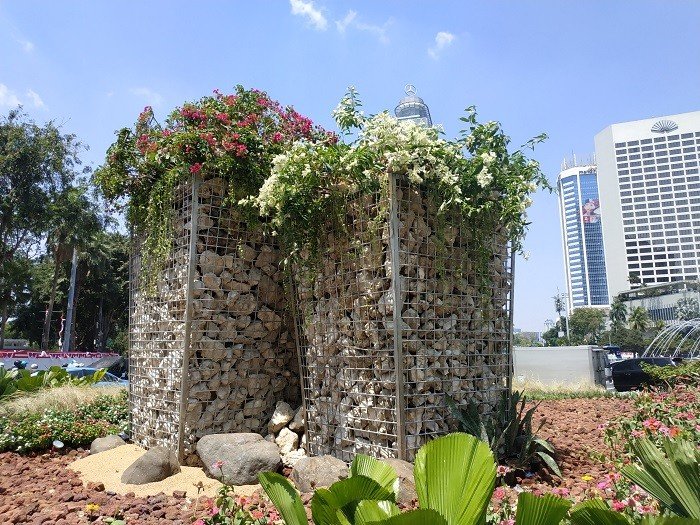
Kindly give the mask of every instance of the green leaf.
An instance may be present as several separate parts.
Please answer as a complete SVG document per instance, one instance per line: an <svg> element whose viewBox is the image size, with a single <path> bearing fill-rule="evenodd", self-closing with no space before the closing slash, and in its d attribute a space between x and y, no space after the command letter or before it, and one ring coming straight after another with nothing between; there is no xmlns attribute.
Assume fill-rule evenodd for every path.
<svg viewBox="0 0 700 525"><path fill-rule="evenodd" d="M375 522L381 522L393 516L400 514L400 509L395 503L388 501L363 500L359 502L355 510L354 521L355 525L362 525Z"/></svg>
<svg viewBox="0 0 700 525"><path fill-rule="evenodd" d="M681 440L665 440L664 447L667 457L649 440L645 438L630 442L631 448L642 466L634 465L628 465L621 470L622 474L648 492L674 513L684 517L700 519L700 452L692 443Z"/></svg>
<svg viewBox="0 0 700 525"><path fill-rule="evenodd" d="M312 515L316 523L327 523L332 524L343 523L339 513L350 523L354 518L357 505L361 500L385 500L395 502L395 493L383 487L373 479L361 475L357 475L335 483L327 489L318 489L315 493L311 503Z"/></svg>
<svg viewBox="0 0 700 525"><path fill-rule="evenodd" d="M600 498L597 498L580 503L574 506L570 513L570 520L573 525L630 525L629 520L622 514L611 510L607 504Z"/></svg>
<svg viewBox="0 0 700 525"><path fill-rule="evenodd" d="M414 471L416 490L421 508L435 510L446 520L448 525L476 525L482 523L494 488L496 465L492 454L487 444L470 435L462 433L454 433L436 439L421 447L416 457Z"/></svg>
<svg viewBox="0 0 700 525"><path fill-rule="evenodd" d="M398 494L399 480L394 469L388 464L366 455L358 454L354 459L350 468L350 476L364 476L374 480L381 486L397 495Z"/></svg>
<svg viewBox="0 0 700 525"><path fill-rule="evenodd" d="M379 522L375 522L366 525L448 525L448 522L438 512L427 509L419 509L400 514Z"/></svg>
<svg viewBox="0 0 700 525"><path fill-rule="evenodd" d="M548 452L538 451L537 450L536 455L542 459L550 470L556 475L561 478L562 476L559 468L556 462L552 456Z"/></svg>
<svg viewBox="0 0 700 525"><path fill-rule="evenodd" d="M270 499L273 503L287 525L308 525L307 515L302 502L294 487L286 478L279 474L271 472L267 472L259 474L259 480L261 485Z"/></svg>
<svg viewBox="0 0 700 525"><path fill-rule="evenodd" d="M549 442L542 438L536 436L533 438L533 442L552 454L556 454L554 448Z"/></svg>
<svg viewBox="0 0 700 525"><path fill-rule="evenodd" d="M521 492L518 498L516 521L517 525L558 525L567 513L572 504L567 500L550 494L540 497L538 497L528 492Z"/></svg>
<svg viewBox="0 0 700 525"><path fill-rule="evenodd" d="M700 525L700 520L695 519L676 516L646 516L641 520L640 525Z"/></svg>

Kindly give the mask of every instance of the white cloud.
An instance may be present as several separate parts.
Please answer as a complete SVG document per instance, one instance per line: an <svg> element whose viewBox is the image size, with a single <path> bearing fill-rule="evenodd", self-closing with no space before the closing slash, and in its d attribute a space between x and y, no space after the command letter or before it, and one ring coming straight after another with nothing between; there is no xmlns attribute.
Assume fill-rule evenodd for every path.
<svg viewBox="0 0 700 525"><path fill-rule="evenodd" d="M30 53L34 50L34 44L30 41L28 40L18 39L18 42L22 47L25 52Z"/></svg>
<svg viewBox="0 0 700 525"><path fill-rule="evenodd" d="M145 100L146 103L152 106L157 106L161 105L163 101L163 97L158 93L146 87L137 87L129 90L131 94L135 95Z"/></svg>
<svg viewBox="0 0 700 525"><path fill-rule="evenodd" d="M13 91L9 89L6 85L0 83L0 106L15 107L21 104L20 100Z"/></svg>
<svg viewBox="0 0 700 525"><path fill-rule="evenodd" d="M388 43L389 39L387 35L387 30L393 21L390 19L380 26L361 22L357 19L357 12L349 10L342 20L336 20L336 27L340 33L344 33L350 27L360 31L372 34L382 43Z"/></svg>
<svg viewBox="0 0 700 525"><path fill-rule="evenodd" d="M428 54L434 59L438 59L440 54L445 48L449 47L456 38L454 34L447 32L441 31L436 34L435 41L435 46L428 48Z"/></svg>
<svg viewBox="0 0 700 525"><path fill-rule="evenodd" d="M312 0L307 1L299 0L290 0L291 10L292 14L304 17L313 25L316 30L327 30L327 20L321 11L315 7Z"/></svg>
<svg viewBox="0 0 700 525"><path fill-rule="evenodd" d="M344 33L346 29L355 19L357 14L355 11L349 10L344 19L335 22L337 28L340 33Z"/></svg>
<svg viewBox="0 0 700 525"><path fill-rule="evenodd" d="M43 101L39 95L31 89L29 89L26 94L35 108L44 108L45 106L44 102Z"/></svg>

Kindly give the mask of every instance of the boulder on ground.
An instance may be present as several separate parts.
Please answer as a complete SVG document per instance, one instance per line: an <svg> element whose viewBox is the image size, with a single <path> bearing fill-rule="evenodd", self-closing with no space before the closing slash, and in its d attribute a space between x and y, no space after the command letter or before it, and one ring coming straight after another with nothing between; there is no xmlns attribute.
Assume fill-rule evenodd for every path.
<svg viewBox="0 0 700 525"><path fill-rule="evenodd" d="M102 438L97 438L92 441L90 448L90 454L95 454L109 450L127 444L122 438L117 435L109 435Z"/></svg>
<svg viewBox="0 0 700 525"><path fill-rule="evenodd" d="M281 460L278 447L275 443L265 440L261 435L253 433L234 433L232 434L213 434L204 436L197 442L196 449L199 456L209 474L220 480L233 485L249 485L258 483L258 475L263 472L277 471L281 464Z"/></svg>
<svg viewBox="0 0 700 525"><path fill-rule="evenodd" d="M332 456L328 456L305 457L300 459L293 468L290 477L297 487L302 493L312 492L315 488L327 487L340 480L348 477L349 470L345 462Z"/></svg>
<svg viewBox="0 0 700 525"><path fill-rule="evenodd" d="M293 450L286 454L282 454L282 461L284 466L289 467L293 467L303 458L307 456L305 450L300 448L301 449Z"/></svg>
<svg viewBox="0 0 700 525"><path fill-rule="evenodd" d="M123 473L121 477L121 482L125 484L132 484L139 485L163 480L170 476L180 472L180 465L178 460L177 453L164 447L154 447L141 456L128 467Z"/></svg>
<svg viewBox="0 0 700 525"><path fill-rule="evenodd" d="M397 497L397 503L407 504L418 499L416 491L412 464L403 460L393 458L381 460L392 467L395 471L399 479L399 489Z"/></svg>
<svg viewBox="0 0 700 525"><path fill-rule="evenodd" d="M268 425L268 432L275 434L288 424L293 419L295 414L294 411L289 404L283 401L278 401L271 419Z"/></svg>

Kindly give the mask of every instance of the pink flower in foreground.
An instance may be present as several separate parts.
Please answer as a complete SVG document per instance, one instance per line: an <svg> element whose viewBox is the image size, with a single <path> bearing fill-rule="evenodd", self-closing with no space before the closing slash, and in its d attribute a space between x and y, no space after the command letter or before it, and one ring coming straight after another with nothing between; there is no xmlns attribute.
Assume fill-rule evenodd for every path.
<svg viewBox="0 0 700 525"><path fill-rule="evenodd" d="M596 486L599 490L605 490L609 488L610 486L610 482L608 481L601 481L603 482L599 482Z"/></svg>
<svg viewBox="0 0 700 525"><path fill-rule="evenodd" d="M499 476L503 476L507 474L513 470L509 467L504 465L498 465L496 471L497 475Z"/></svg>
<svg viewBox="0 0 700 525"><path fill-rule="evenodd" d="M499 525L515 525L515 520L511 518L509 519L500 520Z"/></svg>
<svg viewBox="0 0 700 525"><path fill-rule="evenodd" d="M202 519L198 519L192 524L195 525L205 525L205 523Z"/></svg>
<svg viewBox="0 0 700 525"><path fill-rule="evenodd" d="M504 487L500 486L494 490L493 497L494 498L499 501L504 499L506 495L506 492Z"/></svg>
<svg viewBox="0 0 700 525"><path fill-rule="evenodd" d="M215 504L210 510L210 515L213 516L217 515L219 513L220 509Z"/></svg>
<svg viewBox="0 0 700 525"><path fill-rule="evenodd" d="M221 469L224 464L224 462L220 460L219 460L215 462L211 466L213 470L216 470Z"/></svg>
<svg viewBox="0 0 700 525"><path fill-rule="evenodd" d="M623 502L617 500L613 500L612 503L612 508L616 511L620 512L625 509L627 505Z"/></svg>

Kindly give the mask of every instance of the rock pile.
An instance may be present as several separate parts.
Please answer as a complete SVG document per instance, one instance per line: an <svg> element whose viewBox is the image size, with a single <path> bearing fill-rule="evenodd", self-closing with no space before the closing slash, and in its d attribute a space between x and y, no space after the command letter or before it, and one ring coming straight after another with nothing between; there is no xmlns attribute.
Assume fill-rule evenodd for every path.
<svg viewBox="0 0 700 525"><path fill-rule="evenodd" d="M283 465L289 467L295 466L300 459L306 457L305 447L306 443L305 426L305 413L302 406L295 410L287 403L280 400L276 405L273 415L267 426L268 434L265 439L274 442L278 446Z"/></svg>
<svg viewBox="0 0 700 525"><path fill-rule="evenodd" d="M247 226L224 201L225 186L221 178L202 182L194 192L189 184L179 189L174 202L174 246L164 270L158 274L155 291L136 285L132 291L131 353L132 415L134 440L144 446L177 445L180 413L184 409L184 435L185 455L192 454L197 439L211 433L262 432L279 399L297 400L299 395L298 369L290 318L287 313L279 251L273 241ZM182 380L183 360L186 364L186 378ZM190 352L184 356L188 336ZM195 233L194 243L190 243L190 233Z"/></svg>
<svg viewBox="0 0 700 525"><path fill-rule="evenodd" d="M298 269L295 280L300 316L303 373L308 423L308 451L313 455L332 454L349 462L359 452L382 458L397 457L400 439L405 439L405 459L412 459L418 448L432 437L451 430L443 393L449 393L459 401L471 397L480 402L483 411L494 410L509 373L509 343L508 300L512 284L505 236L495 231L492 238L474 239L469 229L453 218L439 219L436 208L419 191L399 186L396 191L396 232L391 224L390 204L381 198L361 197L349 206L350 241L340 242L329 239L318 273Z"/></svg>

